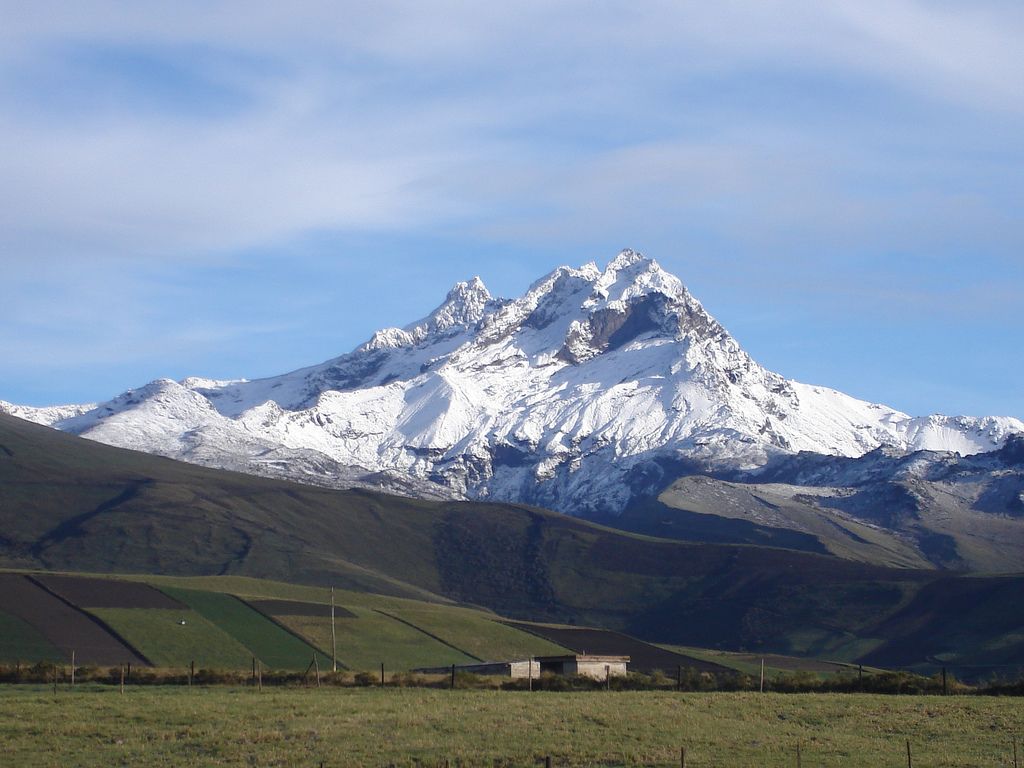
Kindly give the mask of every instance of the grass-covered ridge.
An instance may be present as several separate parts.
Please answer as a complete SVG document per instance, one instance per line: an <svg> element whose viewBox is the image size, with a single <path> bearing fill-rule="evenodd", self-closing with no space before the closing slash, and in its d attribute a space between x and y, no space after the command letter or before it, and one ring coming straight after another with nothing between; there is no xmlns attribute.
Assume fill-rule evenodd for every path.
<svg viewBox="0 0 1024 768"><path fill-rule="evenodd" d="M921 570L885 568L812 553L769 547L685 543L630 534L521 505L417 501L361 491L334 491L198 467L97 444L0 415L0 526L0 566L220 578L248 576L433 602L481 605L508 617L610 627L648 640L685 645L791 653L851 660L866 658L883 667L893 658L910 665L941 658L946 664L984 664L997 652L999 664L1024 663L1024 617L1017 608L1024 581L1021 576L970 578ZM327 601L304 587L283 587L276 596ZM944 611L942 594L956 594L955 615Z"/></svg>

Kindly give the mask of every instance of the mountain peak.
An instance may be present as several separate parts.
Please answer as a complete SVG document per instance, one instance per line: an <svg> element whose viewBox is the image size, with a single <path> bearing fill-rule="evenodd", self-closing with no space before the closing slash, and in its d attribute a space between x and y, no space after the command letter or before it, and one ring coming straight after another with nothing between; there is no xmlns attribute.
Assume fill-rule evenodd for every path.
<svg viewBox="0 0 1024 768"><path fill-rule="evenodd" d="M637 264L652 264L657 266L657 263L652 259L643 255L641 252L629 248L625 248L620 251L618 255L610 261L606 268L606 271L616 271L633 266Z"/></svg>
<svg viewBox="0 0 1024 768"><path fill-rule="evenodd" d="M444 302L423 321L414 325L415 328L426 324L428 331L444 331L455 326L466 326L474 324L483 317L489 304L493 302L492 296L478 275L469 280L457 282L448 293Z"/></svg>
<svg viewBox="0 0 1024 768"><path fill-rule="evenodd" d="M637 297L655 293L661 293L670 298L681 300L687 295L685 288L679 279L662 269L658 262L633 249L624 249L615 258L611 260L595 282L595 295L609 301L627 301Z"/></svg>
<svg viewBox="0 0 1024 768"><path fill-rule="evenodd" d="M387 328L376 331L368 342L360 347L358 351L368 351L408 346L418 343L431 334L444 332L457 327L469 327L480 321L495 301L479 276L475 276L467 281L459 281L449 290L444 301L426 317L403 328Z"/></svg>

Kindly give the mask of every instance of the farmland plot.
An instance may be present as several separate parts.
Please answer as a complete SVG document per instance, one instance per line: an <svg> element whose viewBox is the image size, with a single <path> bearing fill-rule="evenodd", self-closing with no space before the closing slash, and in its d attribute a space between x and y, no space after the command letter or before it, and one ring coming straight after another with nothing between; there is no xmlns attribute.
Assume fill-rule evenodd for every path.
<svg viewBox="0 0 1024 768"><path fill-rule="evenodd" d="M235 596L220 593L204 592L169 587L164 589L170 596L186 604L208 621L229 635L246 648L269 668L280 669L303 670L311 664L315 650L309 644L259 612ZM318 653L320 665L326 665L329 660L323 653Z"/></svg>
<svg viewBox="0 0 1024 768"><path fill-rule="evenodd" d="M73 650L79 663L102 665L114 665L124 663L146 665L147 661L134 649L113 634L100 622L68 604L25 576L14 574L0 574L0 611L17 618L32 627L69 660Z"/></svg>
<svg viewBox="0 0 1024 768"><path fill-rule="evenodd" d="M472 663L476 659L439 641L420 630L373 609L349 606L348 610L355 617L339 619L335 621L338 660L346 667L355 670L376 670L382 662L390 670L407 670L417 667ZM277 615L275 619L324 650L331 649L331 628L329 618L313 616Z"/></svg>

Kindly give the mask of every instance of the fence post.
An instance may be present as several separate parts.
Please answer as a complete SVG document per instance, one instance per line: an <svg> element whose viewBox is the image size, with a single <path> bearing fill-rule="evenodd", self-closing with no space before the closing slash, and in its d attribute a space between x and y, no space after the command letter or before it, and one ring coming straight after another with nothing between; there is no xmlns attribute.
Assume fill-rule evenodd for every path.
<svg viewBox="0 0 1024 768"><path fill-rule="evenodd" d="M456 666L454 663L451 665L450 678L450 690L454 690L456 682Z"/></svg>
<svg viewBox="0 0 1024 768"><path fill-rule="evenodd" d="M1013 764L1014 768L1019 768L1018 763L1018 759L1017 738L1015 734L1013 737Z"/></svg>
<svg viewBox="0 0 1024 768"><path fill-rule="evenodd" d="M798 741L796 748L796 756L797 768L802 768L802 762L801 745Z"/></svg>
<svg viewBox="0 0 1024 768"><path fill-rule="evenodd" d="M907 764L908 768L913 768L911 747L909 739L907 739L906 744Z"/></svg>
<svg viewBox="0 0 1024 768"><path fill-rule="evenodd" d="M73 688L75 684L76 672L75 665L76 667L76 654L75 650L72 650L71 657L71 685Z"/></svg>
<svg viewBox="0 0 1024 768"><path fill-rule="evenodd" d="M760 683L759 692L762 693L764 692L765 668L765 660L762 656L760 663Z"/></svg>
<svg viewBox="0 0 1024 768"><path fill-rule="evenodd" d="M385 666L382 661L380 672L380 683L381 687L385 687Z"/></svg>
<svg viewBox="0 0 1024 768"><path fill-rule="evenodd" d="M123 696L124 693L125 679L125 668L124 664L121 664L120 669L120 692Z"/></svg>
<svg viewBox="0 0 1024 768"><path fill-rule="evenodd" d="M681 768L686 768L687 764L686 757L686 748L681 746L680 751L680 762Z"/></svg>
<svg viewBox="0 0 1024 768"><path fill-rule="evenodd" d="M313 654L313 661L315 669L317 688L319 689L321 686L321 678L319 666L317 656L315 652Z"/></svg>
<svg viewBox="0 0 1024 768"><path fill-rule="evenodd" d="M262 693L262 662L258 660L257 665L257 679L258 691Z"/></svg>

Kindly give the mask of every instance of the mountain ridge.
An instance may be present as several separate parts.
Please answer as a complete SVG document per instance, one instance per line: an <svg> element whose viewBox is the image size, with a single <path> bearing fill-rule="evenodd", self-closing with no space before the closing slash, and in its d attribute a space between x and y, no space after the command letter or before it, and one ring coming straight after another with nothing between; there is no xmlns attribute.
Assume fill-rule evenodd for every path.
<svg viewBox="0 0 1024 768"><path fill-rule="evenodd" d="M98 405L39 409L0 404L1 410L98 441L208 465L336 487L363 486L437 498L475 498L530 503L582 516L616 515L638 497L658 495L681 467L752 470L801 451L857 457L883 446L906 452L927 448L975 454L1000 448L1007 435L1024 430L1024 423L1011 417L913 417L886 406L861 401L831 389L790 381L759 366L681 283L653 260L627 248L601 269L595 263L554 269L516 299L494 299L478 277L455 285L440 306L425 318L402 328L382 329L350 353L284 375L251 381L159 380Z"/></svg>

